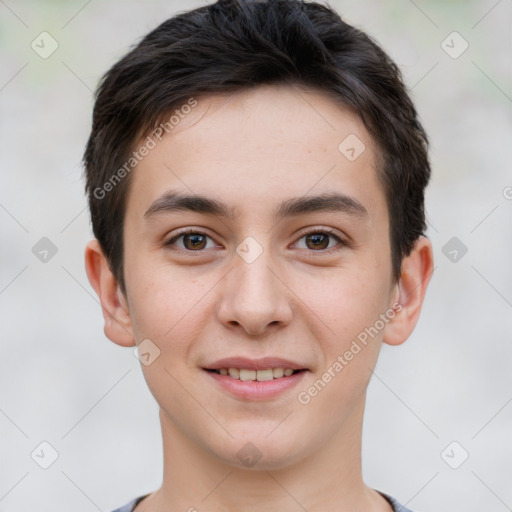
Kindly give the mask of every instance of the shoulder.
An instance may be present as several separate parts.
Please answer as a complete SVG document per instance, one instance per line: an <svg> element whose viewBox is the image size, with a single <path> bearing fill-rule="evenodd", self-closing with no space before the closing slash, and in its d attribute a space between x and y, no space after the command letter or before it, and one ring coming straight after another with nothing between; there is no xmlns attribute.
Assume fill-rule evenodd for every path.
<svg viewBox="0 0 512 512"><path fill-rule="evenodd" d="M391 505L393 507L393 511L396 512L414 512L399 503L395 498L380 491L378 491Z"/></svg>
<svg viewBox="0 0 512 512"><path fill-rule="evenodd" d="M136 498L130 501L130 502L123 506L119 508L114 510L113 512L133 512L134 509L137 504L148 495L144 495Z"/></svg>
<svg viewBox="0 0 512 512"><path fill-rule="evenodd" d="M392 506L394 512L412 512L411 510L402 505L394 498L382 492L378 491ZM148 495L143 495L132 500L125 505L113 511L114 512L132 512L137 504Z"/></svg>

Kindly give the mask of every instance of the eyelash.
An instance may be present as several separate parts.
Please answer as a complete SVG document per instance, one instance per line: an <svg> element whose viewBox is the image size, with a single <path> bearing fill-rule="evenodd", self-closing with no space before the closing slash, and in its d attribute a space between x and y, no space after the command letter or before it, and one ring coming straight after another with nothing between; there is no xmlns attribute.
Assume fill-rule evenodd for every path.
<svg viewBox="0 0 512 512"><path fill-rule="evenodd" d="M320 229L315 229L301 234L298 240L301 240L309 235L318 234L326 234L333 238L338 242L339 246L338 248L331 248L316 250L312 249L307 252L324 254L339 250L343 247L350 245L332 230L328 228L322 228ZM202 253L207 249L193 250L185 249L176 247L175 244L179 239L187 235L191 235L193 234L205 236L213 240L210 236L203 232L189 228L177 234L164 243L165 246L177 251L187 253Z"/></svg>

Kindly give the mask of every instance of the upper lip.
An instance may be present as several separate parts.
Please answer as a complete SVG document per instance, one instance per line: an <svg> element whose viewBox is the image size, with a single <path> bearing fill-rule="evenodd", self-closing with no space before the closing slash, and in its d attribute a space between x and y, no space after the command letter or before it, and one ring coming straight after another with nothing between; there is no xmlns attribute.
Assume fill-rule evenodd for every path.
<svg viewBox="0 0 512 512"><path fill-rule="evenodd" d="M211 369L218 370L222 368L232 368L256 370L260 370L272 368L278 368L298 370L307 369L303 364L289 360L277 357L250 358L239 356L220 359L206 366L205 369Z"/></svg>

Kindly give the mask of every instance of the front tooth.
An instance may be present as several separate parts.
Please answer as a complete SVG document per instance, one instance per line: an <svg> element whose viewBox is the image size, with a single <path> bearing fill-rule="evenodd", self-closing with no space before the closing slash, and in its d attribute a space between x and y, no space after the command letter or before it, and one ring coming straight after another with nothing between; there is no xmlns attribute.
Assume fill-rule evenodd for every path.
<svg viewBox="0 0 512 512"><path fill-rule="evenodd" d="M291 376L293 373L293 369L286 368L288 369L284 369L284 376Z"/></svg>
<svg viewBox="0 0 512 512"><path fill-rule="evenodd" d="M219 369L220 376L221 375L228 375L228 370L226 368L223 368Z"/></svg>
<svg viewBox="0 0 512 512"><path fill-rule="evenodd" d="M240 378L240 373L239 369L235 368L229 368L228 371L229 375L233 378L238 379Z"/></svg>
<svg viewBox="0 0 512 512"><path fill-rule="evenodd" d="M240 368L239 373L240 380L244 381L255 380L256 378L256 370L241 369Z"/></svg>
<svg viewBox="0 0 512 512"><path fill-rule="evenodd" d="M273 379L273 370L271 369L266 369L264 370L257 370L257 374L256 377L258 381L268 381Z"/></svg>
<svg viewBox="0 0 512 512"><path fill-rule="evenodd" d="M282 368L276 368L272 370L273 372L273 378L279 378L283 377L284 373L284 369Z"/></svg>

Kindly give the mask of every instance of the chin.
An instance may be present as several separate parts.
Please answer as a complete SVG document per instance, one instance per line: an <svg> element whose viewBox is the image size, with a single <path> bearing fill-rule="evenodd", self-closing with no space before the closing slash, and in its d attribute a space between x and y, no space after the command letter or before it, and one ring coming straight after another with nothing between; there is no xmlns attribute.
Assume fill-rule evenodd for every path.
<svg viewBox="0 0 512 512"><path fill-rule="evenodd" d="M269 437L268 432L264 435L258 435L255 433L243 436L236 436L228 445L224 444L220 450L210 447L218 458L228 465L240 469L245 469L253 471L264 471L285 469L306 456L304 452L304 435L299 440L290 435L284 436L275 435L275 438L271 439L274 434Z"/></svg>

